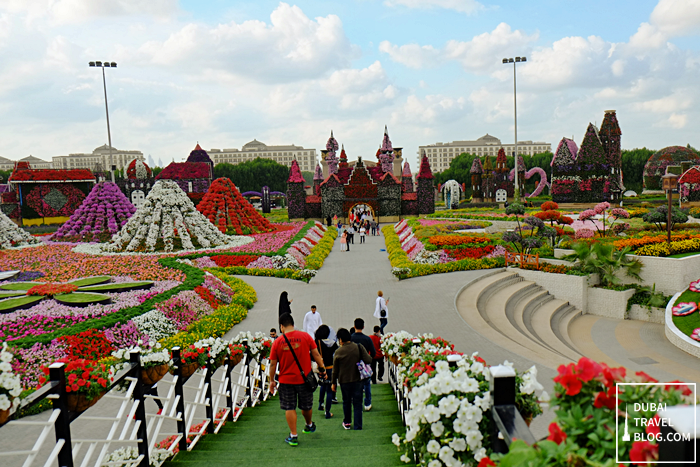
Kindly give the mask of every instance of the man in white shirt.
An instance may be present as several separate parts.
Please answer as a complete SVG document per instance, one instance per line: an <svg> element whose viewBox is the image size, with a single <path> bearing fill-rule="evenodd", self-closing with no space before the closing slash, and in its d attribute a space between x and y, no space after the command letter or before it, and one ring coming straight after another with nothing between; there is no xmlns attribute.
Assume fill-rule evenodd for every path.
<svg viewBox="0 0 700 467"><path fill-rule="evenodd" d="M311 310L305 315L303 323L303 330L310 334L313 339L315 339L315 333L318 328L323 324L322 319L320 315L317 311L316 305L312 305Z"/></svg>

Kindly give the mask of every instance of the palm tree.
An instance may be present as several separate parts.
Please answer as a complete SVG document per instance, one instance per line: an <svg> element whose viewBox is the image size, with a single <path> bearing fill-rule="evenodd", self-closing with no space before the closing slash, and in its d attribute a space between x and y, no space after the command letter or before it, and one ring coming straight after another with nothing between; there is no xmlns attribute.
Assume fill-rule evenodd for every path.
<svg viewBox="0 0 700 467"><path fill-rule="evenodd" d="M596 243L589 245L585 243L577 243L572 246L575 252L564 257L565 260L575 263L574 267L589 274L598 274L602 286L616 285L620 283L620 278L616 275L618 271L624 270L626 276L631 278L637 281L641 281L640 272L643 267L643 263L637 259L630 259L628 256L631 250L630 246L620 250L616 250L612 244Z"/></svg>

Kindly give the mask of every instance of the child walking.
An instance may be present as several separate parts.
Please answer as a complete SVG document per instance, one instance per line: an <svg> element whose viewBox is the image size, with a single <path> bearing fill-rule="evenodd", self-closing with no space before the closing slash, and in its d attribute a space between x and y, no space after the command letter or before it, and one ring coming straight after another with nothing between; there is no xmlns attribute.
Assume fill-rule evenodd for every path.
<svg viewBox="0 0 700 467"><path fill-rule="evenodd" d="M366 228L364 224L363 224L360 229L360 242L361 244L365 242Z"/></svg>
<svg viewBox="0 0 700 467"><path fill-rule="evenodd" d="M343 233L341 235L340 243L341 247L340 251L343 252L343 251L347 251L347 234L344 230Z"/></svg>

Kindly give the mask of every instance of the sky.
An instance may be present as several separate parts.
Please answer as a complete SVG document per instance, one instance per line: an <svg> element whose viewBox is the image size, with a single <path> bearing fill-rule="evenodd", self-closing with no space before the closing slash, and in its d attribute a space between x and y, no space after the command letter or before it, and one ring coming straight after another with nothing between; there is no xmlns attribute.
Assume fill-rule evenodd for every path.
<svg viewBox="0 0 700 467"><path fill-rule="evenodd" d="M119 67L106 70L113 147L138 151L166 163L186 157L198 142L205 149L240 148L254 138L269 145L292 144L323 150L331 130L352 161L359 156L373 161L386 124L394 147L404 147L404 156L416 172L418 146L457 140L472 140L489 133L510 144L514 140L513 67L502 63L504 57L526 56L528 61L517 66L518 140L546 141L555 147L564 135L580 143L589 122L600 124L606 109L616 109L621 128L623 149L691 144L699 148L700 96L700 0L624 1L580 0L300 0L296 2L209 0L1 0L0 15L0 156L15 160L31 155L50 161L52 156L88 152L107 142L101 70L88 67L88 61L115 61Z"/></svg>

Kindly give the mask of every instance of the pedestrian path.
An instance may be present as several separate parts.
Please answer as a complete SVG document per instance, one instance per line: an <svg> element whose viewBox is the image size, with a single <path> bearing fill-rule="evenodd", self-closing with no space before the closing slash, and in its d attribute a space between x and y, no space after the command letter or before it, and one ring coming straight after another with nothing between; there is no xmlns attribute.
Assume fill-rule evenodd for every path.
<svg viewBox="0 0 700 467"><path fill-rule="evenodd" d="M283 441L288 434L288 428L277 397L253 408L245 408L237 423L228 423L218 434L204 437L193 451L180 453L163 467L210 467L215 465L238 466L263 466L288 467L322 465L356 465L366 467L377 467L406 465L400 461L400 454L391 441L392 433L401 433L403 426L390 385L379 384L372 387L372 410L363 414L363 431L343 430L342 425L342 404L333 405L334 418L324 419L322 412L314 411L314 421L317 426L316 433L302 434L303 420L299 414L299 445L293 448Z"/></svg>

